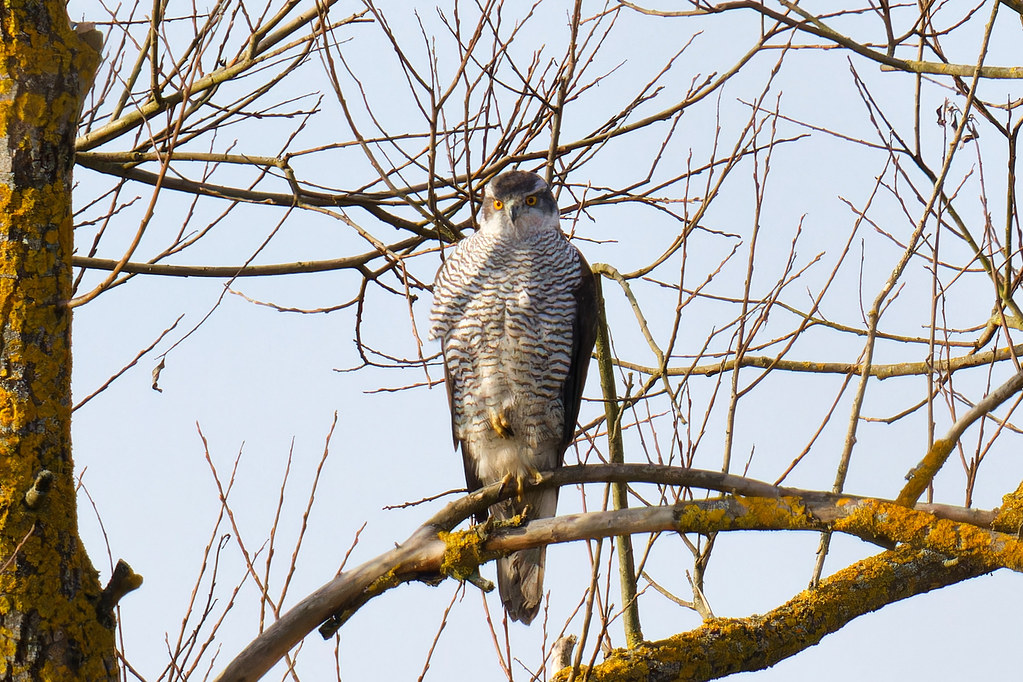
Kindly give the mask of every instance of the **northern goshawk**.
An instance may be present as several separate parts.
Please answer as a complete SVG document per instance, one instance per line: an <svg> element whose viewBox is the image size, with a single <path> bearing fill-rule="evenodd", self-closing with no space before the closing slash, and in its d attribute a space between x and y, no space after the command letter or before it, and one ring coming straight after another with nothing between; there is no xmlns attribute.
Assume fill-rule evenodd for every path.
<svg viewBox="0 0 1023 682"><path fill-rule="evenodd" d="M436 276L430 338L441 339L454 438L461 447L468 490L501 481L516 481L521 494L490 507L494 518L504 520L523 514L530 520L555 516L558 489L522 492L522 482L561 466L566 449L573 439L580 401L596 331L595 284L587 262L560 230L558 206L545 180L530 172L512 171L496 176L485 189L479 230L456 245ZM521 550L497 561L498 581L502 601L510 618L528 624L536 615L542 602L545 548Z"/></svg>

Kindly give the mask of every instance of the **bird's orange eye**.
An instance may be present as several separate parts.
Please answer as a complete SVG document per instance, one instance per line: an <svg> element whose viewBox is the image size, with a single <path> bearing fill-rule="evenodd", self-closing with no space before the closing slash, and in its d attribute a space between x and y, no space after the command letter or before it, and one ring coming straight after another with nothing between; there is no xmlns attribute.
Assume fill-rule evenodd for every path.
<svg viewBox="0 0 1023 682"><path fill-rule="evenodd" d="M502 201L494 199L493 206L495 210L502 210L504 205Z"/></svg>
<svg viewBox="0 0 1023 682"><path fill-rule="evenodd" d="M534 196L528 196L525 201L527 205L532 206L536 205L538 199Z"/></svg>

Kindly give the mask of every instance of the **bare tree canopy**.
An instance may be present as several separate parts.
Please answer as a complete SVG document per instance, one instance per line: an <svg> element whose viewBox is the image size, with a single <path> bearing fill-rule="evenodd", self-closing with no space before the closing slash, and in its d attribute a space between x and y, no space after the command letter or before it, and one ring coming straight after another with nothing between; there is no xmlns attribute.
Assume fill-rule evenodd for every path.
<svg viewBox="0 0 1023 682"><path fill-rule="evenodd" d="M2 540L0 626L23 622L77 644L66 664L134 680L359 679L704 680L758 669L766 679L801 678L824 668L837 681L886 676L1005 678L1023 566L1023 466L1018 451L1023 314L1014 298L1023 273L1016 181L1022 6L1017 0L947 3L637 2L345 3L329 0L108 3L76 0L45 2L1 8L0 179L5 321L0 368L4 444ZM472 515L517 491L497 484L467 495L451 436L438 345L426 339L434 276L452 245L475 230L484 186L510 168L540 173L555 192L563 230L597 273L600 324L576 434L563 467L534 484L561 488L558 518L471 526ZM496 557L548 544L546 596L531 627L511 623L489 589ZM29 576L54 563L72 567L58 589L74 607L53 618ZM49 168L50 218L24 210L22 172ZM40 39L53 48L64 85L43 84ZM100 31L103 53L74 138L73 115L94 71ZM20 418L46 402L21 400L45 393L54 406L50 422ZM73 400L68 393L67 317L74 310ZM18 350L28 342L47 347L49 366ZM0 632L12 651L36 641ZM5 652L0 672L24 664ZM991 623L974 636L963 620ZM32 388L39 377L61 390Z"/></svg>

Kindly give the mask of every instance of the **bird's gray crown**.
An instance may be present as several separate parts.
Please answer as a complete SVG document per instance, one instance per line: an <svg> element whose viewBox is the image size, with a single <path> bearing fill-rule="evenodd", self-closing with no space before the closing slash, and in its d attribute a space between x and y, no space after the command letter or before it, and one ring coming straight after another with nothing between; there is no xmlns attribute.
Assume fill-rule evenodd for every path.
<svg viewBox="0 0 1023 682"><path fill-rule="evenodd" d="M530 195L548 188L546 182L539 176L532 172L513 170L498 175L488 184L486 193L496 199L503 200Z"/></svg>

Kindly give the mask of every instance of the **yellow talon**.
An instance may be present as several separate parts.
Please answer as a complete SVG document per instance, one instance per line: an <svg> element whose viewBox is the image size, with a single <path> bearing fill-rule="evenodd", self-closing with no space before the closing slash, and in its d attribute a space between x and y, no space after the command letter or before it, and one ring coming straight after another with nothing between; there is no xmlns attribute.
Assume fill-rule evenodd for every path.
<svg viewBox="0 0 1023 682"><path fill-rule="evenodd" d="M541 472L530 467L525 477L515 477L516 491L517 499L521 502L524 496L525 488L527 481L534 485L540 483L543 479Z"/></svg>
<svg viewBox="0 0 1023 682"><path fill-rule="evenodd" d="M541 472L530 467L524 476L519 476L510 472L505 475L501 481L502 489L507 490L509 486L514 485L514 489L516 498L519 502L523 502L527 482L533 485L542 482L543 476Z"/></svg>
<svg viewBox="0 0 1023 682"><path fill-rule="evenodd" d="M491 426L500 438L509 438L514 435L507 419L503 413L494 410L489 413L489 421Z"/></svg>
<svg viewBox="0 0 1023 682"><path fill-rule="evenodd" d="M502 490L506 490L509 486L513 485L515 491L516 499L522 502L525 485L525 479L515 475L514 473L508 472L503 478L501 482Z"/></svg>

